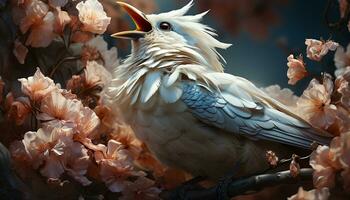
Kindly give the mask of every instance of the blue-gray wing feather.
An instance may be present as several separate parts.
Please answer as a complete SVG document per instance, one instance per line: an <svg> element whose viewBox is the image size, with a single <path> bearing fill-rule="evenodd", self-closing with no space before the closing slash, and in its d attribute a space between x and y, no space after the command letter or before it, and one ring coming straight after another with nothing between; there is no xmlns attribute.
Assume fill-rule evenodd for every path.
<svg viewBox="0 0 350 200"><path fill-rule="evenodd" d="M183 93L181 99L186 105L188 107L188 111L201 121L205 123L234 134L240 134L255 139L262 139L303 148L310 148L313 142L317 142L321 144L329 144L330 138L323 136L317 134L317 130L313 128L306 122L279 111L275 109L261 104L252 100L250 101L240 99L232 95L219 92L210 91L206 88L192 82L183 82Z"/></svg>

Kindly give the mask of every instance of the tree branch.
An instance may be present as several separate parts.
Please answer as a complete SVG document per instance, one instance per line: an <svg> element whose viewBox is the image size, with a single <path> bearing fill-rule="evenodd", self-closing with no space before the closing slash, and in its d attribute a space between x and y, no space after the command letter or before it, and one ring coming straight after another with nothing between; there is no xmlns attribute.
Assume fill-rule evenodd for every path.
<svg viewBox="0 0 350 200"><path fill-rule="evenodd" d="M191 190L184 191L180 189L170 190L172 191L166 191L161 194L161 199L167 199L171 200L176 199L197 200L201 199L216 200L225 199L229 199L236 196L247 194L251 194L252 191L257 192L264 188L269 186L273 186L281 184L294 184L307 180L312 180L313 169L309 168L301 169L299 174L295 179L291 174L289 170L285 171L278 172L273 174L262 174L236 180L230 179L226 179L223 181L221 181L215 186L207 189L203 188ZM196 188L194 185L192 188Z"/></svg>

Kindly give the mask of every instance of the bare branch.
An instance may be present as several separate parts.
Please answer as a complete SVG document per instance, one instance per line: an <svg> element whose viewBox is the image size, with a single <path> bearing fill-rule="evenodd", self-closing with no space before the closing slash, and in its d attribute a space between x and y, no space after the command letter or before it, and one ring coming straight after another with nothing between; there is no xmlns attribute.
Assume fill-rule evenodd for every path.
<svg viewBox="0 0 350 200"><path fill-rule="evenodd" d="M294 178L291 174L289 170L276 173L272 174L262 174L236 180L230 179L226 179L219 182L219 184L211 188L206 189L204 188L198 188L198 186L185 186L176 190L166 191L161 194L162 199L170 199L168 200L177 199L196 200L203 199L214 200L229 199L233 197L246 194L250 194L254 191L257 192L264 188L269 186L273 186L281 184L296 184L302 181L308 180L312 180L313 168L302 168L300 172L297 177Z"/></svg>

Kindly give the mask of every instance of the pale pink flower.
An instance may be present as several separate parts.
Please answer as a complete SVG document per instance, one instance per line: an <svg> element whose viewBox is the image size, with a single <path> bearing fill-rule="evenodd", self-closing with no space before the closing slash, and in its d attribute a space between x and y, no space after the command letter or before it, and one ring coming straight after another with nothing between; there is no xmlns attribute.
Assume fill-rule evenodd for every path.
<svg viewBox="0 0 350 200"><path fill-rule="evenodd" d="M108 45L106 41L104 40L102 36L98 36L93 38L84 44L81 51L82 61L85 66L88 61L95 61L104 66L105 66L108 71L111 71L117 67L115 66L119 66L119 62L117 48L115 47L108 49Z"/></svg>
<svg viewBox="0 0 350 200"><path fill-rule="evenodd" d="M127 185L127 186L122 192L122 197L120 197L120 200L129 200L133 199L134 200L154 200L159 199L159 195L161 191L160 189L154 186L155 182L152 180L142 176L135 179L137 180L133 182Z"/></svg>
<svg viewBox="0 0 350 200"><path fill-rule="evenodd" d="M52 92L43 99L40 109L41 113L37 116L37 118L44 121L49 121L43 124L49 127L54 127L58 124L64 124L71 127L76 127L76 131L82 137L87 137L99 124L99 120L96 114L89 108L84 106L79 100L75 99L66 99L61 93L57 92Z"/></svg>
<svg viewBox="0 0 350 200"><path fill-rule="evenodd" d="M22 20L20 26L22 33L26 33L30 29L31 29L30 33L26 41L26 45L29 45L33 47L47 47L55 37L54 28L55 18L53 13L49 11L48 5L38 0L34 0L27 6L26 11L26 16Z"/></svg>
<svg viewBox="0 0 350 200"><path fill-rule="evenodd" d="M87 107L84 107L81 103L81 108L78 114L74 120L77 125L77 131L81 138L82 137L86 137L93 138L94 136L94 131L98 126L100 123L100 121L98 117L95 113L94 111Z"/></svg>
<svg viewBox="0 0 350 200"><path fill-rule="evenodd" d="M337 171L341 171L341 173L340 174L343 182L343 186L346 191L350 191L350 132L345 132L340 134L340 136L333 139L331 144L330 151L330 160L332 164Z"/></svg>
<svg viewBox="0 0 350 200"><path fill-rule="evenodd" d="M17 59L20 64L24 64L25 63L25 59L27 55L28 51L27 47L25 47L17 38L14 43L14 46L13 53Z"/></svg>
<svg viewBox="0 0 350 200"><path fill-rule="evenodd" d="M62 11L60 7L56 7L55 11L54 12L55 17L54 32L59 34L63 34L63 33L65 26L71 22L71 19L69 15L66 11Z"/></svg>
<svg viewBox="0 0 350 200"><path fill-rule="evenodd" d="M339 135L341 136L334 138L331 144L331 158L333 165L335 165L338 169L342 168L343 169L349 169L350 167L350 132L346 132Z"/></svg>
<svg viewBox="0 0 350 200"><path fill-rule="evenodd" d="M302 96L298 99L297 104L298 113L304 118L312 124L313 126L326 129L334 123L336 119L337 110L336 106L331 103L331 97L333 90L333 83L329 75L325 74L324 77L323 84L320 84L317 80L313 79L310 83L307 89L303 92Z"/></svg>
<svg viewBox="0 0 350 200"><path fill-rule="evenodd" d="M23 93L29 96L31 100L38 101L39 101L49 93L57 89L52 79L49 78L44 76L41 72L39 68L38 68L36 72L33 76L26 78L22 78L18 80L21 82L22 86L21 88Z"/></svg>
<svg viewBox="0 0 350 200"><path fill-rule="evenodd" d="M24 145L22 141L16 140L12 142L9 147L9 151L11 155L11 156L15 162L24 163L28 166L30 166L31 159L26 150Z"/></svg>
<svg viewBox="0 0 350 200"><path fill-rule="evenodd" d="M297 57L299 58L294 58L294 55L291 54L287 59L288 61L287 65L288 67L287 75L289 79L288 83L292 85L296 84L296 82L307 76L307 72L305 68L305 64L303 60L302 56Z"/></svg>
<svg viewBox="0 0 350 200"><path fill-rule="evenodd" d="M88 150L81 144L77 142L74 142L66 148L61 160L63 166L65 170L68 174L83 185L85 186L91 184L91 180L90 182L85 176L87 172L90 162L90 158L88 154Z"/></svg>
<svg viewBox="0 0 350 200"><path fill-rule="evenodd" d="M49 11L49 9L48 5L43 2L39 0L34 0L30 2L28 6L26 6L25 13L26 14L24 18L22 20L20 24L20 31L21 29L22 33L26 33L32 25L39 24L43 21L42 20L46 15Z"/></svg>
<svg viewBox="0 0 350 200"><path fill-rule="evenodd" d="M296 194L288 198L288 200L327 200L329 197L330 193L328 188L316 189L308 191L303 190L303 189L301 186Z"/></svg>
<svg viewBox="0 0 350 200"><path fill-rule="evenodd" d="M310 164L314 170L313 177L313 182L315 187L317 188L321 188L326 187L330 188L334 187L335 183L335 174L337 170L337 169L332 166L332 162L330 159L330 148L327 146L318 146L318 147L311 155L310 160Z"/></svg>
<svg viewBox="0 0 350 200"><path fill-rule="evenodd" d="M322 41L313 39L306 39L305 43L307 46L307 57L312 60L319 61L331 50L331 51L335 51L339 45L339 44L330 40L326 41Z"/></svg>
<svg viewBox="0 0 350 200"><path fill-rule="evenodd" d="M52 178L57 178L63 173L63 169L61 165L57 164L59 159L58 157L64 155L64 148L72 143L73 143L72 136L73 138L73 129L63 126L51 129L40 129L36 132L26 132L22 141L25 147L27 154L31 158L33 167L36 169L43 163L45 164L42 173Z"/></svg>
<svg viewBox="0 0 350 200"><path fill-rule="evenodd" d="M298 99L298 98L291 90L287 88L283 88L283 89L278 85L272 85L262 89L269 95L269 96L277 100L283 104L287 106L291 109L295 109L296 107L296 103Z"/></svg>
<svg viewBox="0 0 350 200"><path fill-rule="evenodd" d="M73 141L74 130L71 128L62 126L51 129L40 129L36 132L27 132L24 136L23 143L27 153L31 159L31 163L35 169L43 165L40 171L42 175L50 179L59 179L61 175L65 172L83 185L87 185L91 183L85 176L90 162L90 159L87 153L87 149L81 144Z"/></svg>
<svg viewBox="0 0 350 200"><path fill-rule="evenodd" d="M338 84L337 87L337 91L341 96L340 100L341 104L347 108L350 108L350 85L348 81L343 78L339 78L341 79L337 79L336 82ZM349 71L350 73L350 70Z"/></svg>
<svg viewBox="0 0 350 200"><path fill-rule="evenodd" d="M83 26L82 30L85 31L92 32L90 33L103 34L106 30L108 25L109 25L111 18L107 16L104 10L102 5L99 1L95 0L87 0L84 2L79 2L76 7L79 12L79 20L82 22Z"/></svg>
<svg viewBox="0 0 350 200"><path fill-rule="evenodd" d="M66 87L67 89L72 91L72 92L77 93L73 91L76 91L74 90L78 88L79 88L79 89L83 87L84 85L83 86L83 81L82 76L78 75L73 75L67 82Z"/></svg>
<svg viewBox="0 0 350 200"><path fill-rule="evenodd" d="M8 112L8 114L9 118L13 119L17 125L22 125L28 116L31 114L32 110L29 100L26 98L18 98L17 100L12 103Z"/></svg>
<svg viewBox="0 0 350 200"><path fill-rule="evenodd" d="M337 109L337 118L338 116L337 125L339 132L335 135L340 135L338 134L350 131L350 118L349 111L345 108L342 106L338 106Z"/></svg>
<svg viewBox="0 0 350 200"><path fill-rule="evenodd" d="M349 68L350 70L350 45L349 43L345 52L344 48L342 46L338 47L334 55L334 62L337 69L336 68L335 75L336 77L340 76L345 73L346 69Z"/></svg>
<svg viewBox="0 0 350 200"><path fill-rule="evenodd" d="M82 105L80 101L76 100L66 99L62 94L57 91L53 91L44 98L41 103L40 109L41 113L37 116L38 119L44 121L46 125L47 124L54 127L56 123L57 124L60 124L61 122L66 123L64 122L71 123L75 123L75 120L79 114L80 111L83 106Z"/></svg>
<svg viewBox="0 0 350 200"><path fill-rule="evenodd" d="M111 137L115 140L121 143L128 152L134 159L138 158L140 154L143 150L142 145L143 145L141 141L137 139L133 132L131 128L127 126L122 124L118 124L118 132L111 134ZM114 122L117 123L119 122Z"/></svg>
<svg viewBox="0 0 350 200"><path fill-rule="evenodd" d="M87 86L93 87L97 85L104 86L110 81L112 77L111 73L106 70L103 66L94 61L88 61L87 64L85 71L84 69L84 74L85 82Z"/></svg>
<svg viewBox="0 0 350 200"><path fill-rule="evenodd" d="M36 25L31 28L31 32L26 41L26 45L29 45L33 47L47 47L57 35L54 32L54 28L55 18L54 14L52 12L48 12L44 18L43 17L42 22L37 25Z"/></svg>
<svg viewBox="0 0 350 200"><path fill-rule="evenodd" d="M141 171L136 171L133 166L131 157L129 156L128 151L124 149L122 144L114 140L109 140L107 147L105 147L106 150L102 152L98 151L95 152L95 160L99 165L101 178L112 192L120 192L124 190L131 182L128 178L134 177L145 176L145 173Z"/></svg>
<svg viewBox="0 0 350 200"><path fill-rule="evenodd" d="M269 150L270 151L267 151L265 155L268 162L270 166L275 167L277 166L279 159L273 151Z"/></svg>
<svg viewBox="0 0 350 200"><path fill-rule="evenodd" d="M289 167L290 172L292 177L297 177L299 175L300 171L300 166L296 159L297 159L297 156L295 155L293 155L292 160Z"/></svg>

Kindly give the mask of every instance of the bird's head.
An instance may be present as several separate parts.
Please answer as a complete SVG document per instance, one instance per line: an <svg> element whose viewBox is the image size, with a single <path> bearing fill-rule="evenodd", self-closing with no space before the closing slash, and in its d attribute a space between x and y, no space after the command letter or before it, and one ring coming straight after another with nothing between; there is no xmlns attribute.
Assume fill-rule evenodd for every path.
<svg viewBox="0 0 350 200"><path fill-rule="evenodd" d="M224 49L228 48L230 44L223 43L214 38L216 35L213 29L199 22L207 12L205 12L195 15L185 15L193 5L192 0L186 5L180 9L164 13L147 15L127 3L119 2L117 3L127 12L134 22L136 26L136 30L119 32L112 35L113 37L133 40L132 41L132 50L131 57L135 58L136 57L140 58L150 56L158 56L157 59L174 59L174 56L178 58L182 58L185 63L190 62L194 62L211 69L215 71L223 71L222 65L220 59L224 61L216 49L219 48Z"/></svg>

